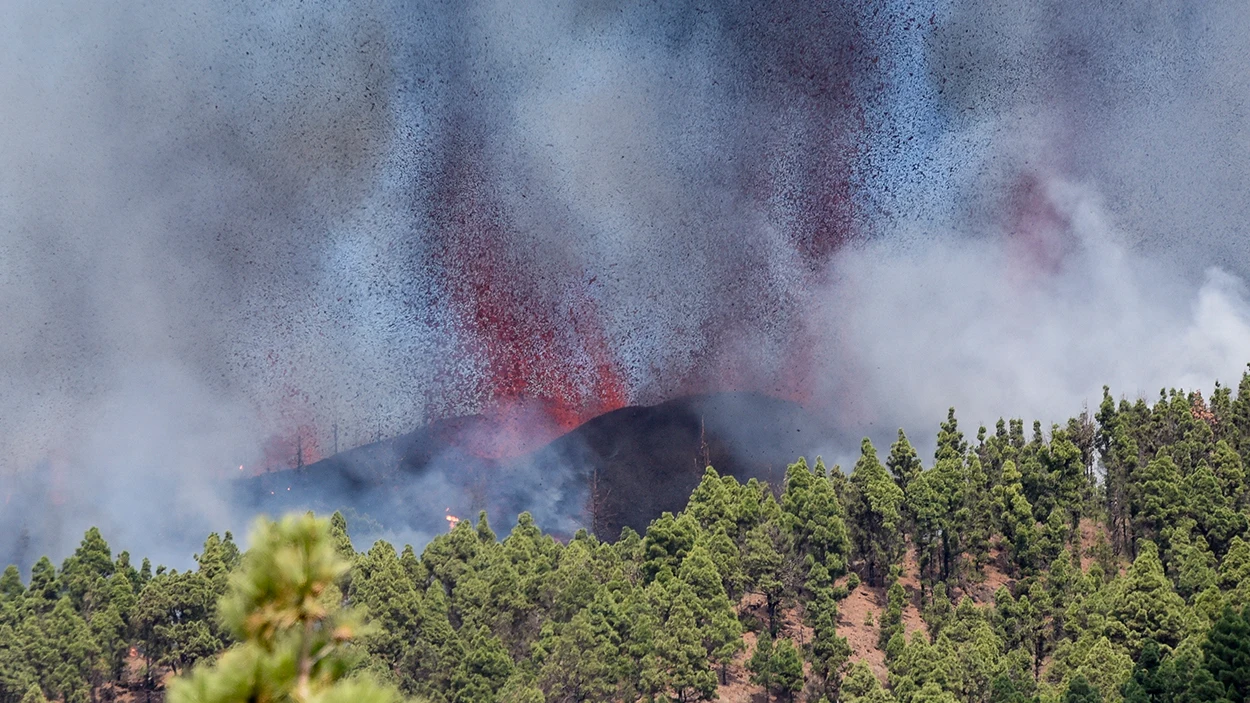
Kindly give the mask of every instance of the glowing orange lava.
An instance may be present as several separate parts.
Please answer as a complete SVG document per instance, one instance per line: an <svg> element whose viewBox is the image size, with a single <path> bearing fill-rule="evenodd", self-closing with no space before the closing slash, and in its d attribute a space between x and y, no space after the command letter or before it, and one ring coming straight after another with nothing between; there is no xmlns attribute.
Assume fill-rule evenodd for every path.
<svg viewBox="0 0 1250 703"><path fill-rule="evenodd" d="M484 399L479 415L456 426L465 450L488 459L519 455L538 447L593 417L624 406L630 398L627 383L605 333L593 293L594 280L583 277L570 289L567 275L547 278L540 274L544 266L559 266L559 262L529 260L511 241L510 231L488 199L474 188L480 180L471 165L459 161L447 169L448 205L437 257L450 269L446 283L459 317L457 325L466 356L477 365L469 377L470 397ZM433 415L449 415L434 408Z"/></svg>

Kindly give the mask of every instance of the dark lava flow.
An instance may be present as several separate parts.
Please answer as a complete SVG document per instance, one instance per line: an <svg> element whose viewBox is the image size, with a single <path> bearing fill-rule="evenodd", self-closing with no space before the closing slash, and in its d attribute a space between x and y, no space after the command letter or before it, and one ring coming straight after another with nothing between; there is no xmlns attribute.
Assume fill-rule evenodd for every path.
<svg viewBox="0 0 1250 703"><path fill-rule="evenodd" d="M537 450L511 459L482 457L465 450L443 420L401 436L346 451L300 469L275 472L235 482L239 506L270 514L303 507L320 511L344 510L354 523L383 532L437 533L447 529L447 514L468 518L485 508L497 526L510 524L521 511L530 511L543 528L562 534L586 526L605 539L615 539L625 525L641 532L661 511L680 511L708 464L743 481L753 477L780 486L786 466L798 457L832 447L832 434L811 414L794 402L754 393L736 392L681 397L653 406L629 406L597 416Z"/></svg>

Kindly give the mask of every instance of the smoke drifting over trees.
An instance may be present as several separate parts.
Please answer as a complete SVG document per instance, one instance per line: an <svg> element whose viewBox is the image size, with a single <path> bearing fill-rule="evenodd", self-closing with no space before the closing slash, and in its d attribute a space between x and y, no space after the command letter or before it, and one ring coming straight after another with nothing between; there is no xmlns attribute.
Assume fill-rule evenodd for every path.
<svg viewBox="0 0 1250 703"><path fill-rule="evenodd" d="M1028 434L1019 418L971 431L950 408L936 433L934 458L920 457L902 431L886 450L865 439L850 474L799 458L777 474L778 483L744 482L707 466L673 510L607 541L582 529L565 540L543 532L528 511L514 521L449 517L450 528L420 548L379 540L357 552L348 533L357 526L338 512L323 520L299 511L276 523L258 519L244 554L230 532L208 534L192 568L172 571L113 548L93 526L59 569L45 556L28 573L6 566L0 580L0 701L165 699L175 703L251 700L396 701L400 693L431 701L640 701L768 700L921 703L927 701L1245 701L1250 681L1250 485L1243 467L1250 450L1250 378L1248 371L1233 389L1167 390L1155 403L1117 401L1106 388L1096 410Z"/></svg>
<svg viewBox="0 0 1250 703"><path fill-rule="evenodd" d="M501 2L395 4L194 2L171 6L17 1L0 33L0 389L0 503L11 517L34 485L47 504L21 519L51 552L64 551L89 523L159 558L144 535L201 534L231 514L205 481L240 465L264 468L266 443L313 427L323 452L336 422L350 442L407 431L429 419L537 403L566 426L626 403L654 403L687 392L751 389L799 401L846 433L889 437L957 403L973 423L1013 412L1055 418L1108 384L1146 392L1236 378L1250 355L1250 326L1243 286L1250 159L1244 100L1250 96L1242 4L1060 4L1020 11L992 3L666 4Z"/></svg>

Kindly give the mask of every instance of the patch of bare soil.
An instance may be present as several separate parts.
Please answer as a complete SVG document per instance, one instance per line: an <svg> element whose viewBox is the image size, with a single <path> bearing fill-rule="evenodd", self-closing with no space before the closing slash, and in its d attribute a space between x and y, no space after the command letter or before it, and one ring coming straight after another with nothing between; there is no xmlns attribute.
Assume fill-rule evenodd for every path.
<svg viewBox="0 0 1250 703"><path fill-rule="evenodd" d="M778 637L791 639L797 646L802 647L812 642L814 635L814 630L803 622L804 612L799 608L789 608L780 610Z"/></svg>
<svg viewBox="0 0 1250 703"><path fill-rule="evenodd" d="M1008 557L1004 548L1000 543L994 543L990 549L989 558L979 573L980 581L967 585L964 594L972 598L974 603L978 605L992 604L994 600L994 594L1001 587L1006 586L1010 589L1016 583L1008 574Z"/></svg>
<svg viewBox="0 0 1250 703"><path fill-rule="evenodd" d="M927 633L927 626L924 622L920 612L919 606L921 602L920 579L917 551L914 547L909 545L905 552L899 582L905 589L907 596L907 601L902 614L902 620L906 637L910 639L913 633L919 631Z"/></svg>
<svg viewBox="0 0 1250 703"><path fill-rule="evenodd" d="M1098 537L1101 533L1106 538L1105 528L1091 518L1085 517L1079 521L1079 557L1082 571L1087 571L1094 561L1093 550L1098 541Z"/></svg>
<svg viewBox="0 0 1250 703"><path fill-rule="evenodd" d="M726 682L718 687L718 700L742 703L763 703L766 699L764 688L750 682L750 673L746 668L746 663L754 653L758 635L753 632L746 632L743 636L745 647L734 659L728 668L725 676ZM803 622L803 611L799 608L781 608L778 612L778 637L792 640L800 649L812 641L815 632ZM748 592L739 602L736 609L739 614L749 613L766 627L768 622L766 598L761 594ZM810 665L806 660L803 664L805 676L810 674ZM806 698L801 692L795 699L801 703Z"/></svg>
<svg viewBox="0 0 1250 703"><path fill-rule="evenodd" d="M927 625L924 621L915 601L919 598L918 592L914 598L909 600L902 613L902 622L906 638L910 640L913 634L917 632L924 633L927 638L928 634Z"/></svg>
<svg viewBox="0 0 1250 703"><path fill-rule="evenodd" d="M814 635L813 629L803 622L803 613L800 608L792 607L788 608L784 607L778 609L778 638L789 638L799 647L810 643ZM749 613L766 626L768 622L767 603L763 595L756 593L748 593L738 603L737 610L738 614Z"/></svg>
<svg viewBox="0 0 1250 703"><path fill-rule="evenodd" d="M757 635L752 632L746 632L743 636L745 646L744 650L738 653L731 664L726 668L725 683L718 685L717 700L729 703L763 703L766 699L766 693L762 687L750 682L750 673L746 670L746 663L754 653L757 639Z"/></svg>
<svg viewBox="0 0 1250 703"><path fill-rule="evenodd" d="M879 629L878 624L884 608L884 594L878 589L872 589L862 583L838 605L838 619L837 629L839 636L845 637L851 649L850 662L863 661L883 683L887 681L887 672L884 653L878 646ZM874 624L866 626L865 621L871 611Z"/></svg>
<svg viewBox="0 0 1250 703"><path fill-rule="evenodd" d="M155 690L144 689L145 665L143 659L133 648L126 659L120 682L107 682L95 689L92 699L107 703L160 703L164 700L166 683L173 677L173 672L166 670L160 671Z"/></svg>
<svg viewBox="0 0 1250 703"><path fill-rule="evenodd" d="M902 571L899 581L909 592L913 590L918 590L920 586L920 580L917 551L915 547L909 543L904 553L902 564Z"/></svg>
<svg viewBox="0 0 1250 703"><path fill-rule="evenodd" d="M994 594L999 588L1006 587L1010 588L1015 585L1015 580L1011 578L1006 569L1006 556L1000 553L1000 557L987 563L983 570L986 577L984 583L988 592L988 598L983 602L992 603Z"/></svg>

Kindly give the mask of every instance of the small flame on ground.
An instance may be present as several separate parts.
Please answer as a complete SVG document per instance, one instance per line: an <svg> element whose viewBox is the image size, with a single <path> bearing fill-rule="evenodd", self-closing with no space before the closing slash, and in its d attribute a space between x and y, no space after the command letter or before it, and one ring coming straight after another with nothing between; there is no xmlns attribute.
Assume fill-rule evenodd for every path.
<svg viewBox="0 0 1250 703"><path fill-rule="evenodd" d="M449 524L449 531L453 531L461 520L462 519L450 513L450 506L446 510L445 518Z"/></svg>

